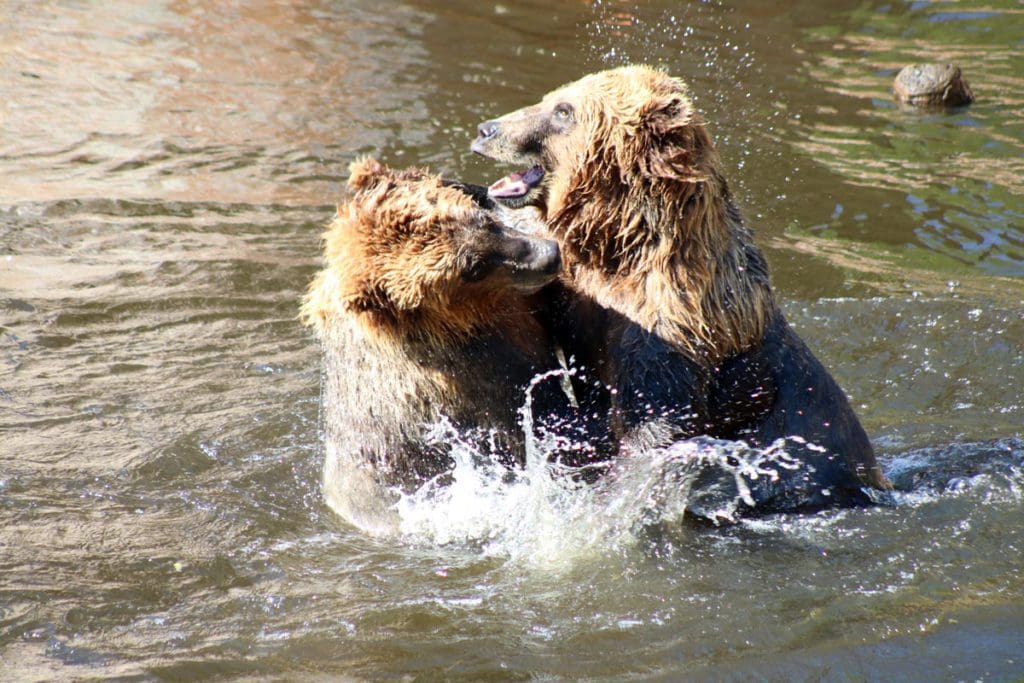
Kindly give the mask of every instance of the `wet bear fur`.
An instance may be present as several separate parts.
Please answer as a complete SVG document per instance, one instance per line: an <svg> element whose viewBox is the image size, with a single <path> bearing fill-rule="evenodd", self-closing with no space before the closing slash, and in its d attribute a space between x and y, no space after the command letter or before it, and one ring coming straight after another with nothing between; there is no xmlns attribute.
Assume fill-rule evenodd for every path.
<svg viewBox="0 0 1024 683"><path fill-rule="evenodd" d="M320 340L324 359L323 413L326 442L324 489L329 505L350 521L366 529L391 530L395 522L393 507L399 491L410 493L432 479L445 477L452 467L451 438L431 438L428 427L446 418L477 453L500 459L511 468L523 464L524 442L518 411L524 402L524 390L534 376L559 367L552 339L536 317L534 292L557 277L561 263L556 243L508 229L459 189L444 186L439 177L422 170L393 171L368 158L352 165L349 185L355 195L341 207L324 237L326 265L310 286L301 314ZM572 418L573 409L557 381L545 381L534 391L534 411L539 423Z"/></svg>
<svg viewBox="0 0 1024 683"><path fill-rule="evenodd" d="M843 391L783 317L770 287L767 263L731 197L714 145L682 82L650 67L631 66L593 74L546 95L540 103L482 124L472 150L496 160L520 166L543 166L544 180L517 203L538 205L546 216L547 229L559 240L566 274L562 286L549 291L551 319L547 323L569 355L594 368L610 390L608 398L591 393L591 402L607 401L623 453L636 453L699 435L747 442L761 449L787 436L786 450L799 467L779 470L777 479L762 476L749 482L755 505L747 514L810 510L871 503L890 485L878 467L871 445ZM692 512L712 514L721 505L721 491L736 491L724 473L710 470L702 476Z"/></svg>

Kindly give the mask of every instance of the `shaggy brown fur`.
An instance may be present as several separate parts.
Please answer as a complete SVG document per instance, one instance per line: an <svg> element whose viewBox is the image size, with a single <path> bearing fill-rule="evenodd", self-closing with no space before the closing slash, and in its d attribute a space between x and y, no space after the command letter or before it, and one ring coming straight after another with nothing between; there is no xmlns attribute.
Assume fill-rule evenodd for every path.
<svg viewBox="0 0 1024 683"><path fill-rule="evenodd" d="M329 267L316 276L302 309L303 318L323 336L334 317L354 315L371 338L383 344L393 344L396 338L441 349L462 343L482 329L492 329L513 320L525 323L526 332L536 327L526 309L526 300L508 272L492 274L478 282L468 282L463 275L495 248L496 237L489 231L495 220L464 193L444 186L440 178L420 169L393 171L370 159L362 159L350 167L349 188L358 191L354 200L338 208L338 215L324 236L324 251ZM535 289L551 278L550 274L541 274L531 288Z"/></svg>
<svg viewBox="0 0 1024 683"><path fill-rule="evenodd" d="M444 186L439 178L420 170L395 172L370 159L352 165L349 186L356 194L341 208L325 235L326 267L315 277L302 308L303 319L318 333L325 360L324 406L327 454L324 473L325 494L331 505L345 517L364 528L387 527L395 486L408 492L451 469L450 442L427 437L427 426L446 417L481 454L493 449L495 457L510 465L523 460L523 441L517 412L524 400L524 388L536 374L559 367L552 342L533 314L532 293L558 276L560 265L557 243L509 230L457 189ZM568 401L555 382L548 382L534 393L535 415L540 420L568 409Z"/></svg>
<svg viewBox="0 0 1024 683"><path fill-rule="evenodd" d="M714 145L682 82L649 67L630 67L594 74L547 95L541 103L499 119L507 148L488 150L494 158L518 163L515 146L561 103L572 105L573 127L564 135L550 139L537 161L548 170L546 205L549 229L559 238L566 265L577 288L672 343L712 362L750 348L760 340L775 305L770 287L760 273L759 254L751 253L752 236L735 215Z"/></svg>
<svg viewBox="0 0 1024 683"><path fill-rule="evenodd" d="M566 349L607 367L626 441L659 422L660 440L698 434L747 439L762 446L779 437L798 436L824 445L829 456L803 453L812 484L827 488L830 481L853 492L863 484L887 487L867 439L841 391L784 320L770 289L766 263L734 204L710 136L682 81L649 67L633 66L593 74L546 95L541 102L481 125L473 151L512 164L542 166L546 176L529 197L546 211L548 229L560 242L570 284L585 305L590 298L609 313L603 348ZM787 497L784 508L810 491L805 483L793 483L800 491Z"/></svg>

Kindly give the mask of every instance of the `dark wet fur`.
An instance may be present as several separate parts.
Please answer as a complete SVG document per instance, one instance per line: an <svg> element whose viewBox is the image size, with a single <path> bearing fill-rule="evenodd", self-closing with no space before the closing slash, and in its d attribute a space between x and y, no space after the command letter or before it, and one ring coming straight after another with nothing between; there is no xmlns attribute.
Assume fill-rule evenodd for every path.
<svg viewBox="0 0 1024 683"><path fill-rule="evenodd" d="M432 334L419 334L429 317L459 316L461 311L401 311L402 315L393 319L384 315L386 309L332 316L321 332L325 361L324 411L328 443L335 444L346 462L361 466L380 485L412 492L433 478L443 477L454 467L451 442L427 439L426 427L446 417L476 453L514 469L524 466L526 441L520 413L529 385L536 375L560 368L555 339L538 318L546 300L542 295L505 290L485 307L489 318L467 335L450 333L434 324ZM563 388L558 376L541 381L532 391L534 427L573 439L551 457L571 463L596 460L590 451L601 439L603 415L598 419L580 414ZM486 189L449 181L442 184L468 194L478 205L491 209ZM390 183L429 183L421 171L405 171L385 176ZM370 320L387 341L385 353L379 341L371 342L364 330ZM390 171L379 170L365 179L354 174L355 181L369 185ZM477 297L476 282L470 283L457 299ZM462 239L475 239L476 231L489 236L490 230L466 231ZM310 306L309 319L316 318L317 306ZM357 323L355 315L372 316ZM500 248L501 239L490 248Z"/></svg>
<svg viewBox="0 0 1024 683"><path fill-rule="evenodd" d="M573 380L574 390L584 412L610 415L608 431L602 433L601 453L616 451L620 442L632 453L670 445L677 440L703 436L744 441L762 449L779 439L799 434L807 443L787 439L785 451L801 465L793 470L779 468L776 482L764 476L746 482L756 506L740 508L739 514L753 515L869 505L885 499L878 489L889 488L875 462L872 446L840 387L776 308L758 346L709 366L614 311L558 282L544 288L541 320L565 352L589 372ZM739 496L731 471L708 466L696 483L689 511L697 516L712 515ZM751 243L747 247L752 276L768 282L768 268L760 250ZM486 187L462 185L482 206L495 208Z"/></svg>

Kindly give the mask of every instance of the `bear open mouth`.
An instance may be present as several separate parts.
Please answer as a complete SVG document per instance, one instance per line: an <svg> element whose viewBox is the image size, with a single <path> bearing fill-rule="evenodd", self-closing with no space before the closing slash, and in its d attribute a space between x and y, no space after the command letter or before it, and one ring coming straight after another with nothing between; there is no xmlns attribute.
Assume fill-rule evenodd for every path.
<svg viewBox="0 0 1024 683"><path fill-rule="evenodd" d="M540 184L544 177L546 171L539 165L535 165L522 171L512 173L494 182L488 189L488 196L494 199L513 199L523 197Z"/></svg>

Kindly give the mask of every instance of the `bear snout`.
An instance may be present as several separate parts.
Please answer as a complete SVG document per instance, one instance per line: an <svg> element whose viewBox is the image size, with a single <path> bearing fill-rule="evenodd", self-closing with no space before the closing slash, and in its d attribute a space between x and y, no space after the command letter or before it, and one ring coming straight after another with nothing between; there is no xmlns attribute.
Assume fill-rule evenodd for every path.
<svg viewBox="0 0 1024 683"><path fill-rule="evenodd" d="M517 269L540 273L557 272L561 265L560 252L557 241L521 234L507 241L503 249L504 261Z"/></svg>
<svg viewBox="0 0 1024 683"><path fill-rule="evenodd" d="M561 269L561 259L560 250L557 242L550 240L537 240L538 242L534 249L533 269L542 274L553 276L558 274Z"/></svg>
<svg viewBox="0 0 1024 683"><path fill-rule="evenodd" d="M561 271L562 263L559 247L557 241L523 235L519 235L514 238L506 240L500 249L502 263L499 270L512 286L523 291L531 291L539 288L554 280Z"/></svg>
<svg viewBox="0 0 1024 683"><path fill-rule="evenodd" d="M544 239L532 238L524 241L525 253L516 261L513 272L513 282L515 287L524 291L531 291L541 287L553 281L561 271L562 263L559 246L556 241Z"/></svg>
<svg viewBox="0 0 1024 683"><path fill-rule="evenodd" d="M500 129L499 123L494 120L482 122L478 127L478 136L471 144L471 151L484 156L488 156L488 143L492 141L497 135Z"/></svg>
<svg viewBox="0 0 1024 683"><path fill-rule="evenodd" d="M486 139L491 137L496 134L499 128L498 122L494 120L482 122L478 127L478 137L482 139Z"/></svg>

